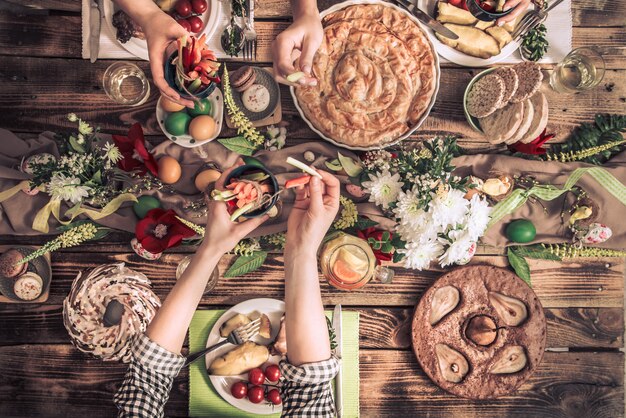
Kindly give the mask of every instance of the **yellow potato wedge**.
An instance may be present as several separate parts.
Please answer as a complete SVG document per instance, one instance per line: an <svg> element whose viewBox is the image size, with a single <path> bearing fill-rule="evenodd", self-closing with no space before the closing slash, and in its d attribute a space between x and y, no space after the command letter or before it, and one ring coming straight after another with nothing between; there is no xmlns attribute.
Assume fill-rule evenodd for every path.
<svg viewBox="0 0 626 418"><path fill-rule="evenodd" d="M245 373L252 369L260 366L269 359L269 351L267 347L249 341L232 350L226 354L215 359L211 364L209 368L210 375L227 376L233 376Z"/></svg>
<svg viewBox="0 0 626 418"><path fill-rule="evenodd" d="M477 20L471 13L463 9L459 8L447 3L440 1L438 4L438 11L437 20L442 23L452 23L464 25L470 25L474 24Z"/></svg>
<svg viewBox="0 0 626 418"><path fill-rule="evenodd" d="M445 26L459 36L459 39L454 40L435 34L441 42L466 54L480 58L487 59L500 53L500 49L496 40L491 36L480 30L473 27L446 23Z"/></svg>
<svg viewBox="0 0 626 418"><path fill-rule="evenodd" d="M252 321L245 315L241 314L237 314L229 319L221 325L220 330L220 335L225 338L234 330L242 326L249 324Z"/></svg>
<svg viewBox="0 0 626 418"><path fill-rule="evenodd" d="M513 20L513 21L505 23L502 27L504 29L508 32L511 33L515 30L516 25L519 18L517 18Z"/></svg>
<svg viewBox="0 0 626 418"><path fill-rule="evenodd" d="M509 32L501 27L495 26L487 29L486 28L486 32L490 35L497 41L500 48L501 49L510 42L513 40Z"/></svg>
<svg viewBox="0 0 626 418"><path fill-rule="evenodd" d="M482 30L484 30L491 27L495 25L495 21L487 22L479 20L474 24L475 29L476 28Z"/></svg>

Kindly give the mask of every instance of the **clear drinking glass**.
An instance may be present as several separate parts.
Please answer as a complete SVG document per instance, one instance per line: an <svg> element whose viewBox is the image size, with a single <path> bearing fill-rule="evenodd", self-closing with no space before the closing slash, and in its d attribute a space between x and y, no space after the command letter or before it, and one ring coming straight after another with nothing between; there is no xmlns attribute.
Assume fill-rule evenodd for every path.
<svg viewBox="0 0 626 418"><path fill-rule="evenodd" d="M579 48L571 51L554 69L550 78L550 84L553 89L560 93L573 93L587 90L595 87L602 81L605 71L605 62L601 55L593 48Z"/></svg>
<svg viewBox="0 0 626 418"><path fill-rule="evenodd" d="M133 106L143 105L150 95L150 84L144 72L136 65L130 62L116 62L108 67L103 76L103 86L107 96L119 104Z"/></svg>
<svg viewBox="0 0 626 418"><path fill-rule="evenodd" d="M218 282L219 276L219 271L217 265L211 274L211 276L208 281L203 294L205 296L210 293L210 291L214 289ZM192 255L188 255L181 260L177 267L176 274L177 281L182 275L187 268L193 256Z"/></svg>

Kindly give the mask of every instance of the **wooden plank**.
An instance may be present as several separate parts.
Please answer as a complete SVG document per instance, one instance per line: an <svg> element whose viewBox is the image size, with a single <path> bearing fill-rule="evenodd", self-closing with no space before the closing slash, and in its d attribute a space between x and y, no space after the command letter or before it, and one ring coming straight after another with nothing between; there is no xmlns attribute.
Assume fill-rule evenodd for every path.
<svg viewBox="0 0 626 418"><path fill-rule="evenodd" d="M530 261L534 289L546 308L579 307L583 308L604 307L623 307L623 283L624 265L623 260L607 259L583 259L562 263L537 260ZM48 304L61 304L78 272L106 263L126 262L128 266L145 274L152 280L155 293L161 298L165 298L174 283L176 266L185 255L180 253L165 253L158 262L149 262L132 253L81 253L66 252L52 254L53 277ZM322 293L325 305L342 304L348 306L415 306L424 290L443 273L439 268L420 272L397 267L394 282L388 285L372 282L362 289L350 292L337 290L322 279ZM226 279L222 278L214 290L202 300L202 305L232 305L256 297L283 298L284 278L283 260L281 255L271 254L260 270L241 277ZM471 264L489 264L507 268L508 263L505 257L487 256L475 256ZM232 262L234 256L226 255L220 260L219 269L222 274Z"/></svg>
<svg viewBox="0 0 626 418"><path fill-rule="evenodd" d="M414 416L427 412L429 417L470 416L493 417L549 417L559 416L576 417L617 417L623 415L623 353L615 352L589 353L557 353L547 352L539 369L517 393L493 401L469 401L451 396L432 384L420 369L412 352L392 350L360 350L361 416ZM4 377L0 387L0 416L46 416L50 417L79 416L112 416L115 412L112 397L122 380L127 365L116 363L106 363L83 354L69 345L26 345L20 346L0 347L0 372ZM166 414L179 416L187 414L188 392L188 374L185 368L176 380L170 400L166 407Z"/></svg>
<svg viewBox="0 0 626 418"><path fill-rule="evenodd" d="M81 2L74 0L4 0L5 2L23 7L27 7L44 10L48 10L68 12L81 13Z"/></svg>
<svg viewBox="0 0 626 418"><path fill-rule="evenodd" d="M624 313L621 308L570 308L566 309L546 308L545 313L547 319L548 331L547 347L565 347L581 349L598 348L606 349L623 347ZM0 345L39 344L67 344L69 339L62 322L62 305L42 305L26 308L0 304ZM360 312L360 347L368 349L411 349L411 325L414 308L391 308L359 307L347 309ZM210 309L216 308L204 306Z"/></svg>
<svg viewBox="0 0 626 418"><path fill-rule="evenodd" d="M138 121L143 125L147 135L154 135L157 142L164 139L157 123L154 109L159 92L153 91L147 103L135 108L116 105L105 95L99 81L109 63L101 61L92 64L84 60L7 57L0 62L0 73L6 75L0 93L0 126L19 132L40 132L44 130L61 131L74 128L66 118L67 112L75 112L82 118L102 128L104 132L125 133L131 124ZM626 71L608 71L601 88L572 96L558 94L544 86L550 104L551 116L548 130L555 133L558 140L563 140L581 122L591 121L596 113L623 113L626 100ZM492 149L482 137L471 129L465 120L462 108L463 88L478 70L448 68L442 70L439 94L433 110L413 139L428 138L438 134L448 133L462 137L461 145L474 150L487 150ZM284 120L289 132L290 144L319 137L306 126L297 112L288 90L284 87L281 91ZM236 134L231 130L224 130L220 136L227 137ZM141 61L140 66L148 72L148 64Z"/></svg>

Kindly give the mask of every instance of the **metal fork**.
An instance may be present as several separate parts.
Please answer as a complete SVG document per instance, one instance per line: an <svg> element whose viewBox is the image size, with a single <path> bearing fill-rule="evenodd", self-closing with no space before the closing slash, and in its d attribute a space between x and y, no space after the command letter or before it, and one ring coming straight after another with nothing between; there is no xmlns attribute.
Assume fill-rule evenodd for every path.
<svg viewBox="0 0 626 418"><path fill-rule="evenodd" d="M252 60L252 58L257 59L257 34L254 28L254 0L248 0L247 3L248 8L247 13L247 18L245 18L245 25L244 30L245 42L243 50L244 55L244 59Z"/></svg>
<svg viewBox="0 0 626 418"><path fill-rule="evenodd" d="M248 341L259 333L261 318L258 318L253 321L232 331L227 337L226 339L212 346L193 354L189 355L184 363L183 367L187 366L206 354L219 348L227 344L240 345Z"/></svg>
<svg viewBox="0 0 626 418"><path fill-rule="evenodd" d="M512 35L514 41L523 36L527 34L530 30L534 29L546 20L549 11L550 11L560 4L563 0L555 0L546 10L533 10L527 13L520 21L517 25Z"/></svg>

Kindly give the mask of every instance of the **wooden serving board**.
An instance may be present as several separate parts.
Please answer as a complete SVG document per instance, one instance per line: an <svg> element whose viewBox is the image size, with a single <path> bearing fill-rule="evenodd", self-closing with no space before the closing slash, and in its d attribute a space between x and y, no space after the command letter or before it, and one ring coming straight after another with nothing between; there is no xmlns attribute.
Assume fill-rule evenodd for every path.
<svg viewBox="0 0 626 418"><path fill-rule="evenodd" d="M52 280L52 273L49 279L43 289L41 295L37 299L30 301L12 299L0 293L0 303L28 304L37 303L42 303L47 301L50 293L50 284ZM0 245L0 254L11 249L15 246L7 245ZM49 266L52 266L51 260L50 253L46 253L43 257L45 258ZM37 249L41 246L28 246Z"/></svg>

